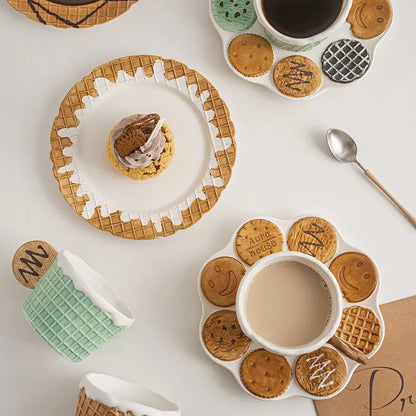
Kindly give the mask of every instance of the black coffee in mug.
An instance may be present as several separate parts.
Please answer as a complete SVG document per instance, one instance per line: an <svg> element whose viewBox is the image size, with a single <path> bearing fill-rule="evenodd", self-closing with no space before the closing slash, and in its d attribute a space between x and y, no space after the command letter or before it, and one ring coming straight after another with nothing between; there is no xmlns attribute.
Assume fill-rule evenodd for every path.
<svg viewBox="0 0 416 416"><path fill-rule="evenodd" d="M294 38L307 38L320 33L327 29L337 18L342 8L343 0L262 0L264 14L269 23L279 32L284 35Z"/></svg>

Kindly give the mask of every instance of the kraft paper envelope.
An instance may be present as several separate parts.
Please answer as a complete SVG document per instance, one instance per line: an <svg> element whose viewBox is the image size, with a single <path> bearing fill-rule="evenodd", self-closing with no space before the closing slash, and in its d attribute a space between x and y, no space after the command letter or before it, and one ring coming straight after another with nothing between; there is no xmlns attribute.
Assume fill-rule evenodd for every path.
<svg viewBox="0 0 416 416"><path fill-rule="evenodd" d="M375 356L371 358L368 365L358 367L345 390L334 398L322 401L314 401L319 416L416 416L416 296L380 306L385 322L385 337L383 345Z"/></svg>

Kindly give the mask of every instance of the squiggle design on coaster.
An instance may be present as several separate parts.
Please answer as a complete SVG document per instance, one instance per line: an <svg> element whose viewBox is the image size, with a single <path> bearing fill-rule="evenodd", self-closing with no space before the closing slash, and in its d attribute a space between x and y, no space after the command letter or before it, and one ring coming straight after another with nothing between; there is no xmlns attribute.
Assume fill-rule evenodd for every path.
<svg viewBox="0 0 416 416"><path fill-rule="evenodd" d="M198 73L175 61L165 60L159 57L140 56L119 59L94 70L101 74L106 72L103 68L109 66L113 74L113 81L105 77L96 77L92 74L79 83L74 88L89 81L93 84L88 88L89 94L79 94L79 102L70 123L75 127L57 128L61 119L65 119L63 108L65 99L61 106L60 113L55 121L56 139L53 128L51 138L52 148L51 157L54 162L54 173L60 183L61 191L72 207L85 219L97 227L127 238L143 239L169 235L181 228L186 228L194 223L215 204L230 178L235 158L234 129L226 106L216 91L208 81ZM121 211L114 206L108 204L89 187L77 166L78 129L86 113L96 102L109 94L121 85L132 82L162 84L177 89L192 101L203 115L209 129L211 138L210 157L208 168L199 186L181 202L163 212L147 214ZM133 73L131 61L127 70L121 69L123 60L139 59L142 65L136 65ZM68 181L77 187L70 186L70 195L66 194L60 175L65 175L65 186ZM61 152L54 153L54 142L57 138ZM81 199L81 203L74 203L74 194ZM113 216L117 216L117 226L113 225ZM109 223L104 226L102 219L109 218ZM69 145L63 145L67 138L71 141ZM95 221L98 212L99 223ZM113 67L121 67L116 72ZM72 97L71 90L67 97ZM63 157L64 163L59 162ZM186 214L186 225L184 220Z"/></svg>
<svg viewBox="0 0 416 416"><path fill-rule="evenodd" d="M310 375L309 380L313 380L318 378L322 378L317 388L320 389L331 385L335 382L332 380L326 383L328 379L336 370L335 368L328 371L324 371L325 367L327 367L331 362L331 360L327 360L322 362L320 362L324 354L320 354L320 355L306 359L306 363L312 361L312 363L309 367L310 370L315 369L311 376Z"/></svg>
<svg viewBox="0 0 416 416"><path fill-rule="evenodd" d="M316 257L316 254L311 250L310 250L308 246L320 247L324 246L323 242L316 236L316 234L323 233L326 231L316 223L312 223L312 226L316 227L319 229L316 231L311 231L307 230L303 233L310 236L317 242L300 241L299 245L303 247L312 257Z"/></svg>

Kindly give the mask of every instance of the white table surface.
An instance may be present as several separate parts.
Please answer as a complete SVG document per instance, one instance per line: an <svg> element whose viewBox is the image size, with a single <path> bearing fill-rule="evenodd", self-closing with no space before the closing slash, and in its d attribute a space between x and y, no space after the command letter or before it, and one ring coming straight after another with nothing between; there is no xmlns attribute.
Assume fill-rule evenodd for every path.
<svg viewBox="0 0 416 416"><path fill-rule="evenodd" d="M1 280L0 297L0 397L4 414L39 416L74 416L80 379L88 372L103 372L146 384L160 391L180 405L185 416L231 415L248 416L255 414L269 415L306 416L316 414L311 400L297 398L271 403L258 402L241 390L227 371L215 365L201 349L198 338L200 307L196 289L196 278L201 265L211 254L224 246L237 226L248 217L262 214L280 217L291 217L313 212L333 220L350 243L359 247L375 259L382 272L381 303L416 294L415 230L354 166L338 163L329 157L323 134L329 126L344 129L359 141L359 157L412 212L416 213L416 126L414 20L416 5L414 0L395 1L395 20L390 32L379 47L375 63L368 77L343 89L332 90L311 101L297 102L285 100L263 88L246 82L235 76L224 62L219 38L208 17L206 0L142 0L123 16L107 24L85 30L61 30L35 23L15 11L3 0L0 4L0 99L2 128L0 213L1 217L0 259ZM120 56L147 53L174 58L201 72L216 86L228 105L237 129L238 155L232 180L215 208L194 226L169 238L152 241L131 241L116 238L89 225L75 214L60 194L49 162L49 132L60 103L69 88L97 65ZM70 363L51 350L24 320L20 308L29 291L16 283L11 272L11 257L20 244L29 239L43 239L80 255L94 268L106 276L120 296L131 306L137 317L136 324L79 364Z"/></svg>

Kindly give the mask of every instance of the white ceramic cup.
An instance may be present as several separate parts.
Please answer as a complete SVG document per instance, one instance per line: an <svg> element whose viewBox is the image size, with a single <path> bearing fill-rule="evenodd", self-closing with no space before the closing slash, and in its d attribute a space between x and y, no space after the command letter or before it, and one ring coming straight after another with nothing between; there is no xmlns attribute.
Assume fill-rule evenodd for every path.
<svg viewBox="0 0 416 416"><path fill-rule="evenodd" d="M82 416L86 415L97 416L110 414L110 411L103 413L106 410L104 406L110 409L115 409L120 416L134 415L159 416L181 416L181 411L177 405L171 402L158 393L151 390L144 386L134 384L109 375L94 373L90 373L83 378L80 384L80 393L76 416ZM85 388L85 397L103 405L99 413L95 405L91 406L89 400L85 400L81 392Z"/></svg>
<svg viewBox="0 0 416 416"><path fill-rule="evenodd" d="M285 251L270 255L258 261L246 274L241 281L238 289L236 301L236 310L238 319L243 332L250 338L271 352L283 355L299 355L311 352L323 346L335 333L340 323L342 312L342 295L338 284L335 278L331 272L323 263L308 255L297 252ZM288 261L300 263L308 266L318 273L327 286L331 297L331 311L329 319L323 331L317 338L306 344L293 347L283 347L270 342L255 332L251 327L248 320L245 305L249 289L252 282L259 272L269 265L285 261ZM287 317L283 317L283 319L290 319L290 311L288 311Z"/></svg>
<svg viewBox="0 0 416 416"><path fill-rule="evenodd" d="M337 30L346 20L352 5L353 0L343 0L341 10L336 20L325 30L313 36L306 38L294 38L283 34L278 31L270 24L265 15L262 4L264 0L253 0L258 19L258 20L264 28L269 39L280 48L293 51L304 51L309 50L323 42L329 35Z"/></svg>

